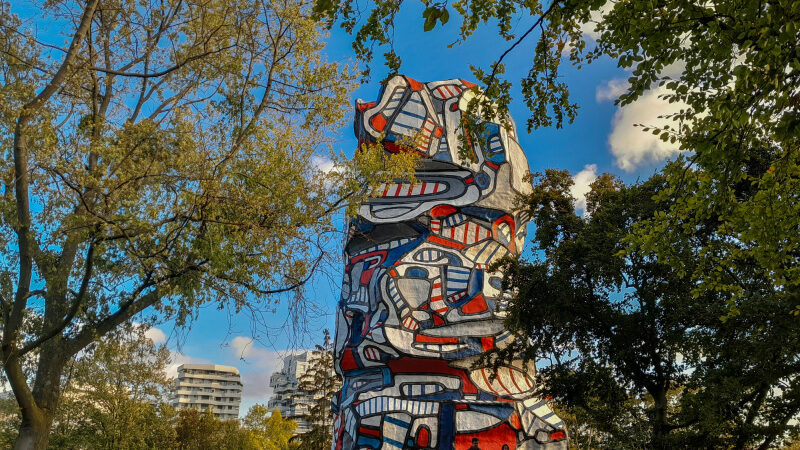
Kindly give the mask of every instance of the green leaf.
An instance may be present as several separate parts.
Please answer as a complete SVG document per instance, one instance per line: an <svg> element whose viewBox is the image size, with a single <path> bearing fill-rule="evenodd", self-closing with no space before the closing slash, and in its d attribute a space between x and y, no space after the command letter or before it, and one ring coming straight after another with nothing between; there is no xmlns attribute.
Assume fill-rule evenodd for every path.
<svg viewBox="0 0 800 450"><path fill-rule="evenodd" d="M435 16L431 14L426 19L424 23L424 27L423 28L425 32L431 31L435 26L436 22L436 20Z"/></svg>

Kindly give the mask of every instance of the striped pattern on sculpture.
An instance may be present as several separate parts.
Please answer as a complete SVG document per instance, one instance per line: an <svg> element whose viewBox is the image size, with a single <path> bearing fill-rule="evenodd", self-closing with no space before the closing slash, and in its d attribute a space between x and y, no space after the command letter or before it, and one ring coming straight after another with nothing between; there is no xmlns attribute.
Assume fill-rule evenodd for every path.
<svg viewBox="0 0 800 450"><path fill-rule="evenodd" d="M528 172L527 160L518 143L512 120L509 127L487 122L482 136L467 136L475 161L460 163L458 145L463 139L462 116L470 99L477 95L473 85L460 79L423 83L401 75L388 80L376 103L357 102L355 127L360 143L381 141L386 152L413 151L422 158L414 184L400 180L377 187L351 222L345 249L346 264L341 297L338 305L335 355L337 371L345 381L335 400L334 449L441 449L566 448L564 425L544 400L535 397L534 367L515 361L497 371L474 365L483 352L504 346L514 338L503 326L508 295L500 289L501 274L488 272L488 267L503 256L521 252L528 216L514 209L514 196L531 188L522 180Z"/></svg>

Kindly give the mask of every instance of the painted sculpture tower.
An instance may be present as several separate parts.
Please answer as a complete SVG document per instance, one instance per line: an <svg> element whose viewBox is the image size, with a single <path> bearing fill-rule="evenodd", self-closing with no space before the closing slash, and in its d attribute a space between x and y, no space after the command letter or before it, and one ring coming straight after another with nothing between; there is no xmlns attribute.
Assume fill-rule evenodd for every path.
<svg viewBox="0 0 800 450"><path fill-rule="evenodd" d="M488 272L488 265L504 255L521 251L528 217L514 209L514 196L530 188L522 179L530 171L524 154L518 143L515 129L488 122L484 136L469 139L475 161L467 165L459 164L458 149L462 118L471 94L471 84L460 79L423 83L400 75L389 80L376 103L357 102L355 128L360 142L374 142L382 136L386 151L400 151L397 140L411 136L422 159L414 184L392 183L382 186L360 209L350 228L345 250L346 266L338 309L335 348L336 369L345 381L334 401L334 449L424 449L493 450L547 448L567 448L563 423L544 401L533 397L533 366L524 371L520 360L494 373L490 369L473 367L480 353L505 344L513 336L503 327L505 295L501 290L501 275Z"/></svg>

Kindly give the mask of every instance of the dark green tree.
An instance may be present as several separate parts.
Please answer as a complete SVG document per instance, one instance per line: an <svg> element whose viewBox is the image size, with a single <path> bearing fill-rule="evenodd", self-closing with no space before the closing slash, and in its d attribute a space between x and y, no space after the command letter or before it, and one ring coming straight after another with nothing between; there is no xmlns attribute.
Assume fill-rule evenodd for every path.
<svg viewBox="0 0 800 450"><path fill-rule="evenodd" d="M300 449L311 450L331 448L333 432L333 415L331 407L332 399L340 387L341 382L334 370L333 355L333 343L327 328L324 332L323 344L317 345L308 364L309 368L299 380L298 393L309 401L308 412L300 417L309 423L310 430L295 437Z"/></svg>
<svg viewBox="0 0 800 450"><path fill-rule="evenodd" d="M722 321L729 307L726 296L711 290L698 295L691 274L701 258L702 242L712 237L715 226L692 233L692 240L674 248L681 254L682 270L660 260L656 254L629 244L632 225L659 214L668 208L671 200L660 195L667 187L667 179L659 174L640 184L626 186L609 175L600 176L587 196L586 217L577 216L569 189L573 183L568 172L551 170L535 178L533 192L524 201L537 226L534 241L539 256L533 262L506 260L502 265L507 287L517 292L510 305L509 328L523 338L506 353L522 351L532 358L545 357L550 361L542 367L543 392L583 417L584 422L603 433L597 446L633 448L720 447L738 448L769 447L797 430L797 425L790 422L800 411L800 343L790 306L778 291L769 292L760 273L743 271L736 274L743 282L761 286L760 299L747 305L755 309Z"/></svg>

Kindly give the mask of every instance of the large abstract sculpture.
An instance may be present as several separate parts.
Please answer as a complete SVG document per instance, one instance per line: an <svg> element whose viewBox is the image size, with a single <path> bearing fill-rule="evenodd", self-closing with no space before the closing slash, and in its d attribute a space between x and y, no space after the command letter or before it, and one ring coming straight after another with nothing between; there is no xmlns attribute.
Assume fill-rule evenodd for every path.
<svg viewBox="0 0 800 450"><path fill-rule="evenodd" d="M533 397L533 367L524 368L521 360L495 371L475 366L480 353L505 346L513 336L502 325L506 295L501 289L501 275L487 271L489 264L505 255L518 253L522 249L528 217L514 209L514 197L529 188L522 180L529 169L514 128L487 122L483 136L465 136L474 154L474 162L462 165L458 156L459 138L463 139L462 116L472 95L471 84L460 79L423 83L399 75L388 81L377 103L357 102L355 128L360 142L381 142L388 152L404 151L399 141L410 138L422 158L414 183L388 183L379 188L351 222L345 254L347 260L338 311L335 347L336 369L345 381L335 400L334 449L385 449L389 448L483 450L526 448L567 448L563 424L544 401Z"/></svg>

